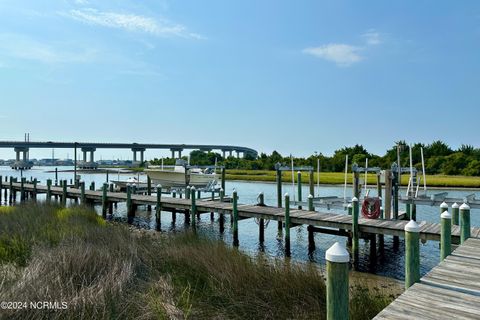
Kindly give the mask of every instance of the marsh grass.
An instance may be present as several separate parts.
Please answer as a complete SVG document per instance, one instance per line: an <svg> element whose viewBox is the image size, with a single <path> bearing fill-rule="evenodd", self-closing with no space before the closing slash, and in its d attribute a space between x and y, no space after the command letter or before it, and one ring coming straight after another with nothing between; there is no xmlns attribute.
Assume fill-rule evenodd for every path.
<svg viewBox="0 0 480 320"><path fill-rule="evenodd" d="M480 188L480 177L462 176L434 175L427 175L426 180L429 187L449 187ZM226 170L226 179L231 180L270 182L276 182L276 171L260 170ZM344 184L344 173L338 172L320 172L320 184ZM284 171L282 174L282 178L284 182L291 182L291 172ZM376 175L372 174L368 174L368 184L372 186L376 184ZM405 186L408 185L409 175L402 175L401 185ZM309 179L308 173L302 173L302 183L307 184ZM353 179L351 172L347 176L347 181L350 185ZM315 171L314 176L315 185L317 181L317 174ZM295 173L294 178L295 182L297 182L297 176ZM361 175L361 179L364 179L363 175Z"/></svg>
<svg viewBox="0 0 480 320"><path fill-rule="evenodd" d="M288 260L268 260L263 257L252 258L221 242L204 239L189 233L167 236L153 232L132 231L124 225L106 223L97 216L95 212L83 207L62 208L44 205L28 205L17 207L7 214L0 214L1 249L0 274L0 301L48 301L67 302L68 310L8 310L0 314L1 318L16 319L313 319L323 319L325 315L325 284L322 275L315 266L292 263ZM392 298L379 291L353 286L350 293L352 319L370 319L388 304Z"/></svg>

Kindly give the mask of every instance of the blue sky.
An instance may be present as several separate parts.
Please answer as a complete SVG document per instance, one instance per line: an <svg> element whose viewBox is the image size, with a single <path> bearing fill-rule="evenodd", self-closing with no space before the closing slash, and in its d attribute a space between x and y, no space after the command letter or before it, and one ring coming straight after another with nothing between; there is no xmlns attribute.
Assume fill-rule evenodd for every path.
<svg viewBox="0 0 480 320"><path fill-rule="evenodd" d="M428 142L439 138L456 147L463 143L479 146L477 128L480 117L480 2L476 1L187 1L104 1L82 0L34 1L0 0L0 139L23 139L24 132L30 132L31 140L233 144L251 147L263 152L279 151L284 154L307 155L317 151L328 154L345 145L362 144L371 152L382 153L397 140ZM97 156L130 158L130 151L101 151ZM50 150L32 150L31 157L50 156ZM0 158L13 158L13 150L0 150ZM163 154L149 150L147 158ZM59 156L66 156L67 150L58 152Z"/></svg>

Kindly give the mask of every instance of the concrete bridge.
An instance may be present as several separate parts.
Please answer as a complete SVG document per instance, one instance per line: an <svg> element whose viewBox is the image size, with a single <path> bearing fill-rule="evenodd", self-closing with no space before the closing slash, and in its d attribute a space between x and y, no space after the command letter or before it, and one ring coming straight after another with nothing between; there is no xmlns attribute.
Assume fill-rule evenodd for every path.
<svg viewBox="0 0 480 320"><path fill-rule="evenodd" d="M258 154L256 150L249 148L240 146L222 145L176 144L160 144L138 143L103 143L81 142L60 142L48 141L44 142L36 141L0 141L0 148L13 148L16 153L16 161L12 168L17 169L30 169L29 156L28 156L30 148L53 148L74 149L76 155L76 150L80 148L83 154L82 158L78 163L79 168L94 169L98 166L94 160L94 152L98 149L130 149L133 153L133 161L135 165L144 162L144 152L148 149L157 149L170 150L174 159L177 153L180 159L183 150L199 150L208 152L213 150L222 152L223 159L227 156L233 156L234 151L237 157L249 155L256 158ZM89 158L86 157L89 152ZM139 158L136 156L139 152ZM22 152L23 156L19 157Z"/></svg>

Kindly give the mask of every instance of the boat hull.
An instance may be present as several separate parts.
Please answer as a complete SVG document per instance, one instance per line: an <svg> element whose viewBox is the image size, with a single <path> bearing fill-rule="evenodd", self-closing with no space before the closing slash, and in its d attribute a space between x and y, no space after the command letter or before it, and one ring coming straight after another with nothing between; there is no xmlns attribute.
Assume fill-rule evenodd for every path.
<svg viewBox="0 0 480 320"><path fill-rule="evenodd" d="M195 186L197 188L203 188L214 181L219 182L219 177L215 174L198 174L194 173L186 174L183 172L168 171L156 170L145 170L146 174L150 177L154 185L159 184L166 188L191 186Z"/></svg>

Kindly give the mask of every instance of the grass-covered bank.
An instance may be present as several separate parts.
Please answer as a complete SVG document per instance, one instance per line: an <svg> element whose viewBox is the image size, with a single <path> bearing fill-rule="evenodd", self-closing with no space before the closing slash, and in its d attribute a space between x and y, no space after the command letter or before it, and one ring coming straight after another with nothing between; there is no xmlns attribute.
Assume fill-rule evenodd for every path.
<svg viewBox="0 0 480 320"><path fill-rule="evenodd" d="M441 187L464 188L480 188L480 177L464 176L434 175L427 175L426 177L427 183L429 187ZM272 170L226 170L226 179L231 180L268 182L272 182L276 181L276 172ZM320 184L343 184L345 179L344 173L338 172L320 172ZM282 178L284 182L291 182L292 178L291 172L284 171L282 174ZM368 174L368 184L372 186L376 184L376 175L372 174ZM401 185L406 186L408 183L409 175L402 175ZM308 173L304 172L302 175L302 183L308 183L309 177ZM353 179L351 172L347 176L347 181L350 185ZM315 171L314 176L315 185L317 182L317 174ZM297 179L297 175L295 171L294 178L296 182ZM363 175L360 176L363 180Z"/></svg>
<svg viewBox="0 0 480 320"><path fill-rule="evenodd" d="M34 301L67 302L68 309L62 310L0 310L0 317L12 319L115 319L308 319L325 317L325 286L323 276L315 266L294 264L283 260L271 261L261 257L252 258L220 242L202 239L191 234L177 235L163 235L153 232L132 232L125 225L106 223L91 210L80 207L65 209L56 206L36 205L28 205L12 208L0 208L0 301ZM351 290L351 305L352 319L370 319L391 301L391 297L381 291L355 285Z"/></svg>

